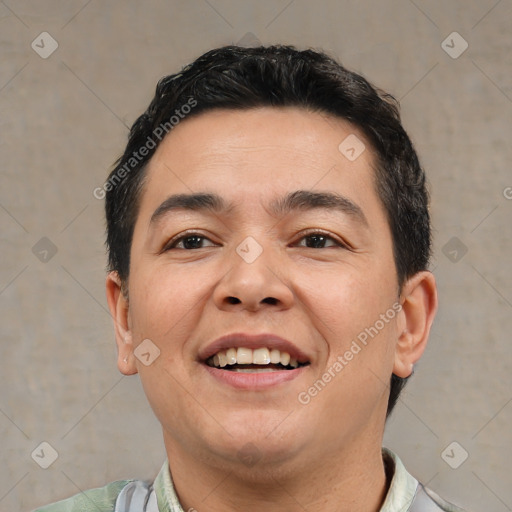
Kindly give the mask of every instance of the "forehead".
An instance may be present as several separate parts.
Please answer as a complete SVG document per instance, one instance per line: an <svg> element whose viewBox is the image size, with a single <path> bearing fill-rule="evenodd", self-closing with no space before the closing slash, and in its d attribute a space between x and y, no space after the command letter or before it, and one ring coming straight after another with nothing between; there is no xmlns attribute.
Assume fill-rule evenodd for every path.
<svg viewBox="0 0 512 512"><path fill-rule="evenodd" d="M365 210L382 209L375 191L372 150L360 130L347 121L325 114L294 107L280 108L264 107L250 110L213 110L198 114L179 123L160 144L147 167L146 184L142 194L140 215L152 216L156 207L172 193L188 194L197 192L214 191L226 198L230 204L248 207L266 205L263 196L281 197L293 190L331 190L349 197Z"/></svg>
<svg viewBox="0 0 512 512"><path fill-rule="evenodd" d="M359 150L366 138L359 129L346 120L324 113L314 112L298 107L261 107L245 110L214 109L186 118L175 127L159 146L152 160L157 160L163 156L174 156L177 148L190 162L194 161L236 160L240 164L244 161L254 161L262 154L278 157L278 152L287 158L291 158L291 162L300 161L307 165L318 165L323 167L327 162L336 163L341 155L340 145L347 137L354 142L350 145ZM367 151L363 156L363 160L371 160L371 152ZM347 149L343 143L341 150Z"/></svg>

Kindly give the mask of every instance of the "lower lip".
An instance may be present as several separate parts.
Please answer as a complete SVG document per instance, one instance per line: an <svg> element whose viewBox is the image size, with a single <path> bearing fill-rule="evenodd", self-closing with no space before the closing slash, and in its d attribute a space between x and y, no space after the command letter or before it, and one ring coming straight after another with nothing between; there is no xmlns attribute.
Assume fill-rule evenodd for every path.
<svg viewBox="0 0 512 512"><path fill-rule="evenodd" d="M274 387L277 385L294 379L301 375L307 366L300 367L292 370L273 371L257 373L245 373L226 370L223 370L203 364L204 368L215 378L222 382L238 389L253 390L261 390Z"/></svg>

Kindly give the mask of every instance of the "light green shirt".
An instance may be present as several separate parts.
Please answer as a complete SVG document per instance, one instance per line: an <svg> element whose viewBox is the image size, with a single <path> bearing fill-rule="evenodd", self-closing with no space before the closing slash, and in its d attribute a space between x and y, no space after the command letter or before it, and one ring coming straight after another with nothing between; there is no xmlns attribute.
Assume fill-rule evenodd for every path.
<svg viewBox="0 0 512 512"><path fill-rule="evenodd" d="M113 512L117 497L122 488L134 480L124 480L111 483L104 487L83 492L71 498L35 510L34 512ZM418 484L417 480L409 474L396 454L385 448L383 452L384 457L390 458L394 464L394 473L389 490L380 512L407 512L415 495ZM166 460L156 478L153 484L158 502L159 512L185 512L178 500L170 473L168 461ZM460 512L460 509L443 501L433 493L429 492L447 512Z"/></svg>

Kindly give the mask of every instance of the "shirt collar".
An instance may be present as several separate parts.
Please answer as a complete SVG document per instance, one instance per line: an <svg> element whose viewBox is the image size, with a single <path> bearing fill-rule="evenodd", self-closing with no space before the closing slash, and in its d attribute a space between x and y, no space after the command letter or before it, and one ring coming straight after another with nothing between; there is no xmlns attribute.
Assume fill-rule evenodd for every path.
<svg viewBox="0 0 512 512"><path fill-rule="evenodd" d="M394 466L393 475L389 490L385 500L379 512L406 512L409 508L415 495L418 484L418 481L411 475L410 475L397 455L387 448L382 448L383 459Z"/></svg>
<svg viewBox="0 0 512 512"><path fill-rule="evenodd" d="M409 509L415 494L418 482L413 476L409 474L401 461L397 455L387 448L383 448L382 451L384 460L393 466L393 475L389 490L380 512L405 512ZM176 494L169 468L168 460L166 460L155 480L154 487L157 497L158 506L160 512L184 512Z"/></svg>
<svg viewBox="0 0 512 512"><path fill-rule="evenodd" d="M184 512L179 501L175 491L170 472L168 460L166 460L156 478L153 485L157 498L159 512Z"/></svg>

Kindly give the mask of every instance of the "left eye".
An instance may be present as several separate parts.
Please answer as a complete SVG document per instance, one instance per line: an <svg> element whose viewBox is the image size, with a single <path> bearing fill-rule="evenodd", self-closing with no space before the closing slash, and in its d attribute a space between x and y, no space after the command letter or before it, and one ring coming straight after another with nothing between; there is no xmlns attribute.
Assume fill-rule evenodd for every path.
<svg viewBox="0 0 512 512"><path fill-rule="evenodd" d="M309 245L306 241L306 247L311 248L324 248L327 241L328 242L332 242L332 246L344 247L344 244L343 244L331 237L323 233L320 232L316 233L311 233L303 236L300 240L308 240L310 241Z"/></svg>

